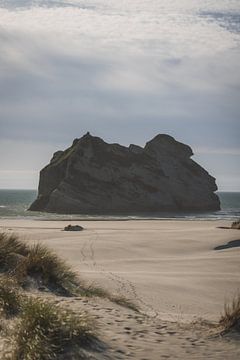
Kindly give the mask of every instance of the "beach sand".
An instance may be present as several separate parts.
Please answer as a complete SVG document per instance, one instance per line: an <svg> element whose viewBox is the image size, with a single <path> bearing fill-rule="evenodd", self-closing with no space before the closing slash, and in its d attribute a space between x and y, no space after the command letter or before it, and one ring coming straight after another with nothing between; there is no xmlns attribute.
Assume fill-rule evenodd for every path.
<svg viewBox="0 0 240 360"><path fill-rule="evenodd" d="M240 272L240 246L219 250L213 250L218 246L240 238L239 230L218 228L231 225L228 221L143 220L135 221L72 221L71 224L78 224L84 227L83 232L69 232L61 231L70 221L10 220L0 219L0 232L13 232L29 243L39 241L47 245L68 261L78 273L80 277L133 300L141 310L140 314L102 299L57 298L57 302L62 302L74 308L85 308L97 320L100 336L110 348L102 358L152 360L168 358L173 359L240 359L240 350L239 339L208 336L212 328L205 321L213 323L218 321L226 301L231 300L240 288L239 276Z"/></svg>

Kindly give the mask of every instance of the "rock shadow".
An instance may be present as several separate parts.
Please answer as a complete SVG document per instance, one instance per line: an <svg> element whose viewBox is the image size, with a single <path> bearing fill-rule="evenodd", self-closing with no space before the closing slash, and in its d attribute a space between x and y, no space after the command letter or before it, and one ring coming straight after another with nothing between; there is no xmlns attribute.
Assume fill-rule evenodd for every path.
<svg viewBox="0 0 240 360"><path fill-rule="evenodd" d="M236 247L240 247L240 240L231 240L233 241L229 241L227 244L221 245L220 245L214 248L214 250L222 250Z"/></svg>

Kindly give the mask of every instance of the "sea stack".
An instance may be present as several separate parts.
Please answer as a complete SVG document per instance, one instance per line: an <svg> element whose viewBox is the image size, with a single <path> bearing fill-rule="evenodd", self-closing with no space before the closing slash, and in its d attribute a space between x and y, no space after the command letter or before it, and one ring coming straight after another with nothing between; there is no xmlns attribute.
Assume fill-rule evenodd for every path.
<svg viewBox="0 0 240 360"><path fill-rule="evenodd" d="M39 183L38 196L28 210L72 214L119 214L149 212L180 212L220 210L220 203L218 197L215 193L217 187L214 178L191 158L193 153L190 147L177 141L169 135L159 134L142 147L132 144L128 147L117 144L109 144L100 138L87 134L79 139L74 140L72 146L65 150L55 152L49 164L41 170Z"/></svg>

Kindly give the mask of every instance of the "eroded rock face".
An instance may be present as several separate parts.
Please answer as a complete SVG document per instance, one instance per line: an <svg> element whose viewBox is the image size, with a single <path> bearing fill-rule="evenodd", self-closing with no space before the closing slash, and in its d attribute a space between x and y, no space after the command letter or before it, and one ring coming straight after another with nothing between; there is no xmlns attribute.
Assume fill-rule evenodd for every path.
<svg viewBox="0 0 240 360"><path fill-rule="evenodd" d="M147 143L144 148L131 144L128 148L117 144L108 144L98 137L94 137L88 133L79 139L75 139L71 147L63 151L56 152L48 165L40 171L40 176L38 197L31 206L29 210L62 213L92 213L101 214L173 211L199 211L218 210L220 206L219 200L215 192L217 188L214 178L207 173L204 169L191 159L193 153L190 147L177 141L169 135L159 134Z"/></svg>

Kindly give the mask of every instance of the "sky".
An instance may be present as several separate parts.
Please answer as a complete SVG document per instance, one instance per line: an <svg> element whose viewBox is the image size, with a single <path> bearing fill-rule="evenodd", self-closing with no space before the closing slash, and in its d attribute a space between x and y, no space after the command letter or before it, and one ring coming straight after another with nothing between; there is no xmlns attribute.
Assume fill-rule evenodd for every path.
<svg viewBox="0 0 240 360"><path fill-rule="evenodd" d="M191 146L194 153L193 158L216 178L219 191L240 191L240 0L86 0L53 1L47 0L0 0L0 188L37 189L40 169L48 163L55 151L64 149L71 145L74 138L79 138L88 131L108 142L117 142L127 146L131 143L143 145L157 134L166 133Z"/></svg>

